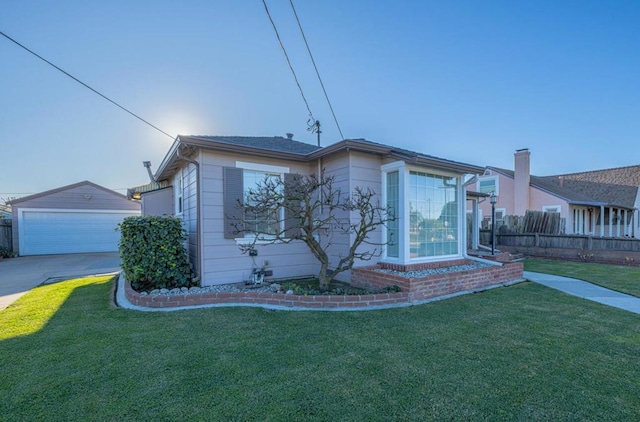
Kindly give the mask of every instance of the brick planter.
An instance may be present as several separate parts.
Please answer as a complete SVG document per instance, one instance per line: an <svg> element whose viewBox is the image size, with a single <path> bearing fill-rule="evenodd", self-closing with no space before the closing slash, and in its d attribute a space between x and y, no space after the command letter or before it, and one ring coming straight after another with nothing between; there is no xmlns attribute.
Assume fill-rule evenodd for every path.
<svg viewBox="0 0 640 422"><path fill-rule="evenodd" d="M351 270L351 282L354 286L364 288L379 288L390 285L398 285L402 291L408 293L408 302L415 302L437 297L468 291L482 290L490 287L523 280L523 264L517 262L471 270L429 275L417 278L409 278L401 275L384 273L376 270L381 269L391 269L401 271L410 271L469 264L475 262L470 260L457 260L446 263L440 262L432 264L400 265L380 263L374 266L356 268Z"/></svg>
<svg viewBox="0 0 640 422"><path fill-rule="evenodd" d="M133 305L151 308L169 308L216 304L266 305L275 307L332 310L366 308L377 307L381 308L406 304L408 296L406 292L373 294L369 295L320 295L304 296L291 294L277 293L245 292L232 292L177 294L168 295L162 294L152 295L139 293L133 290L129 282L125 282L125 296Z"/></svg>
<svg viewBox="0 0 640 422"><path fill-rule="evenodd" d="M142 307L159 309L217 304L263 306L284 308L318 310L350 310L395 307L457 293L475 291L522 280L523 276L523 263L513 263L470 270L438 274L417 278L408 278L401 275L383 273L375 270L382 268L404 271L410 271L430 268L469 264L473 262L469 260L458 260L445 263L423 264L404 266L381 264L375 266L355 268L351 270L351 284L356 287L367 288L381 288L395 284L401 288L402 292L364 295L313 295L307 296L279 293L245 292L192 293L174 294L141 294L132 289L130 283L125 281L125 295L131 304Z"/></svg>

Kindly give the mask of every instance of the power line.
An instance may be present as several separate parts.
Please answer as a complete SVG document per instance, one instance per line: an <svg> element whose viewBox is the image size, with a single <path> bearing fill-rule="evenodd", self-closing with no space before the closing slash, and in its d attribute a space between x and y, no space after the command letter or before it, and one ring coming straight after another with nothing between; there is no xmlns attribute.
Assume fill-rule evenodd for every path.
<svg viewBox="0 0 640 422"><path fill-rule="evenodd" d="M0 34L9 40L33 55L56 69L67 76L84 86L93 92L139 120L165 135L172 139L175 139L175 137L160 129L146 120L117 103L80 80L54 64L36 53L1 31Z"/></svg>
<svg viewBox="0 0 640 422"><path fill-rule="evenodd" d="M330 101L326 90L317 67L302 27L292 0L290 0L290 4L292 8L294 14L303 38L306 47L314 67L316 74L318 78L326 99L335 122L342 139L345 139Z"/></svg>
<svg viewBox="0 0 640 422"><path fill-rule="evenodd" d="M292 73L297 86L308 111L310 117L310 121L316 122L311 111L309 105L301 87L288 55L279 35L278 31L274 22L271 16L265 0L262 0L266 13L271 23L278 41L285 56L287 62Z"/></svg>

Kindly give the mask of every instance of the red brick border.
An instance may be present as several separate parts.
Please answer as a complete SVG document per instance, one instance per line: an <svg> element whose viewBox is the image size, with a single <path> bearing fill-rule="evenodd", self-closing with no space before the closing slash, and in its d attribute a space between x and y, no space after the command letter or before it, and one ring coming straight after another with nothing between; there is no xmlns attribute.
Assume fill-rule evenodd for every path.
<svg viewBox="0 0 640 422"><path fill-rule="evenodd" d="M129 282L125 281L125 295L131 304L142 307L158 309L217 304L228 304L261 305L286 308L336 310L345 310L363 308L381 308L405 305L442 296L468 291L482 290L492 286L523 280L523 263L509 263L502 266L492 266L473 270L439 274L416 278L408 278L398 275L384 273L376 270L385 266L389 269L390 264L379 264L375 266L355 268L351 270L351 281L353 286L368 288L380 288L391 285L398 285L402 292L361 295L317 295L305 296L281 293L243 292L193 293L169 294L142 294L133 290ZM422 264L418 266L403 266L404 271L429 268ZM459 265L473 263L468 260L458 260L447 263L451 265ZM391 269L398 269L391 265Z"/></svg>
<svg viewBox="0 0 640 422"><path fill-rule="evenodd" d="M371 307L382 307L407 303L408 294L404 292L363 295L319 295L305 296L281 293L240 292L196 293L144 295L133 290L129 282L125 281L125 296L133 305L151 308L170 308L214 304L241 304L264 305L292 308L327 309L351 309Z"/></svg>
<svg viewBox="0 0 640 422"><path fill-rule="evenodd" d="M356 268L351 270L351 284L357 287L370 288L380 288L388 285L397 284L403 292L408 292L408 302L414 302L461 292L479 290L493 286L523 280L523 263L515 262L506 263L501 266L491 266L472 270L438 274L415 278L409 278L398 275L375 271L381 269L397 269L395 265L385 264L380 264L373 266ZM401 271L408 271L424 269L433 264L419 264L404 267ZM458 260L449 262L449 265L461 265L475 263L471 260ZM441 262L435 267L442 267Z"/></svg>

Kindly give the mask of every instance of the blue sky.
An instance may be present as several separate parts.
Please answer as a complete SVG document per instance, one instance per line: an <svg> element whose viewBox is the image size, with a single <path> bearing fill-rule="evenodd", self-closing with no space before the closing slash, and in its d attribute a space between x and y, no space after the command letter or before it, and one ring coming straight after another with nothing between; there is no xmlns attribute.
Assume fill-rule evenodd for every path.
<svg viewBox="0 0 640 422"><path fill-rule="evenodd" d="M471 164L513 168L513 151L530 148L532 174L544 175L640 164L640 1L421 1L297 0L296 8L344 135L348 138L362 138ZM4 0L0 6L0 30L170 134L273 136L292 132L299 141L315 143L315 136L306 130L307 112L260 0L196 1L62 1ZM150 160L156 169L173 140L150 128L0 36L0 198L38 192L87 179L117 191L149 181L141 161ZM315 117L323 123L323 146L341 140L305 49L288 0L266 0Z"/></svg>

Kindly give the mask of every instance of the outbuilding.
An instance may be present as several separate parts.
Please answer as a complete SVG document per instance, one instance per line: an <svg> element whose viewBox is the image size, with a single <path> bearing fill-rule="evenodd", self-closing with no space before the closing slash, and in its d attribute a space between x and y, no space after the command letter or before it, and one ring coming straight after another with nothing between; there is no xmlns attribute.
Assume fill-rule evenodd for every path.
<svg viewBox="0 0 640 422"><path fill-rule="evenodd" d="M104 252L118 251L119 232L115 228L126 217L140 215L140 204L130 200L124 195L88 181L78 183L24 197L11 201L13 225L13 249L20 255L35 255Z"/></svg>

